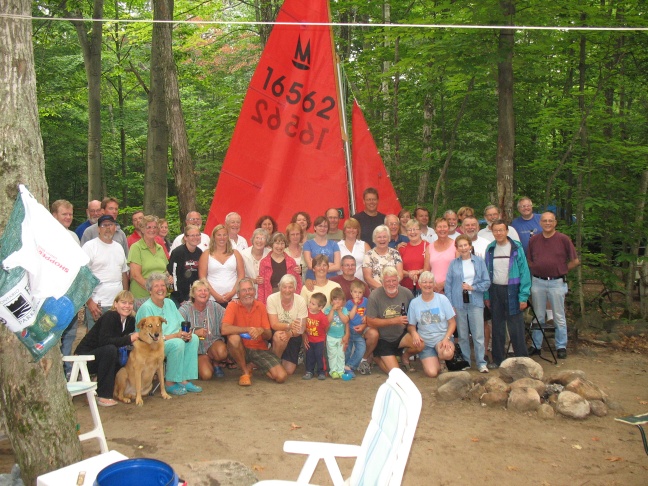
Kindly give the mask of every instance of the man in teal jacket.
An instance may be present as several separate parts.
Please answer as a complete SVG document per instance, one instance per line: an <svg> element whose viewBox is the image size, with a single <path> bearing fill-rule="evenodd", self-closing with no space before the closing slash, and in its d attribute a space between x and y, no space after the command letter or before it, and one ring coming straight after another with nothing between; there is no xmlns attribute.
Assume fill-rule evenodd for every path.
<svg viewBox="0 0 648 486"><path fill-rule="evenodd" d="M489 289L484 295L486 305L490 307L492 314L492 350L493 362L487 366L492 369L497 368L505 358L505 340L507 328L516 358L528 356L525 340L523 312L526 309L531 287L531 279L529 269L522 245L518 242L508 237L508 225L502 220L497 220L490 225L495 241L491 242L487 248L485 258L488 271L492 283Z"/></svg>

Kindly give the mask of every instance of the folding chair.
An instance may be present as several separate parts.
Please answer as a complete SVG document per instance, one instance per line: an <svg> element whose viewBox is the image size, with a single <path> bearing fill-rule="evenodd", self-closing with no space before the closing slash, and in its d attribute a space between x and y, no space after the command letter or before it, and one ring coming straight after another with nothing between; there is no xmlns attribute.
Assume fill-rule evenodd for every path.
<svg viewBox="0 0 648 486"><path fill-rule="evenodd" d="M546 332L555 332L555 327L553 323L548 325L545 321L544 328L541 324L530 301L528 301L528 308L532 318L527 328L527 333L531 341L533 347L539 352L538 356L542 359L548 362L552 361L542 356L540 352L542 350L537 348L532 338L533 334L533 331L538 330L541 332L544 341L552 356L554 365L558 363L554 350L547 338Z"/></svg>
<svg viewBox="0 0 648 486"><path fill-rule="evenodd" d="M416 386L400 368L390 370L388 379L379 389L375 400L370 422L361 445L353 445L329 443L290 441L284 442L284 452L309 454L296 482L275 480L263 481L256 484L266 486L296 484L309 484L320 458L324 460L334 485L361 485L384 486L401 484L420 414L422 403L421 395ZM356 462L349 478L345 483L335 457L357 457Z"/></svg>
<svg viewBox="0 0 648 486"><path fill-rule="evenodd" d="M69 382L67 384L68 391L72 397L84 394L86 395L94 426L90 431L83 433L79 435L79 440L83 441L95 438L99 441L101 452L104 453L108 452L108 447L99 413L98 406L95 399L97 384L96 382L91 381L87 366L87 362L95 359L94 355L82 355L78 356L64 356L62 360L73 363ZM79 381L79 373L82 377Z"/></svg>
<svg viewBox="0 0 648 486"><path fill-rule="evenodd" d="M642 426L648 423L648 413L643 414L625 417L619 418L615 418L615 420L624 423L637 426L640 432L642 438L644 449L648 456L648 443L645 432Z"/></svg>
<svg viewBox="0 0 648 486"><path fill-rule="evenodd" d="M548 362L552 362L552 361L542 356L541 351L535 344L533 340L533 331L538 330L542 333L543 339L552 356L554 365L558 363L554 350L547 337L545 332L555 332L555 328L553 324L549 324L545 323L544 327L541 325L530 301L528 301L528 311L531 316L531 320L528 324L525 322L526 333L527 333L534 349L538 352L538 356L542 359ZM509 354L511 346L510 339L507 348L507 355Z"/></svg>

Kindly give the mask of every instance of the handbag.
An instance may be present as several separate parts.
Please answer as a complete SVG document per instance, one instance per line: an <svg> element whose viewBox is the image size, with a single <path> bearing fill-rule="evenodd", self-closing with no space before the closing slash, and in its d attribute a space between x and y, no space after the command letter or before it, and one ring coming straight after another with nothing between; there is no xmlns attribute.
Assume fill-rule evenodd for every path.
<svg viewBox="0 0 648 486"><path fill-rule="evenodd" d="M469 363L463 358L460 347L457 342L455 345L455 351L454 355L452 359L445 362L447 367L449 371L460 371L470 367Z"/></svg>

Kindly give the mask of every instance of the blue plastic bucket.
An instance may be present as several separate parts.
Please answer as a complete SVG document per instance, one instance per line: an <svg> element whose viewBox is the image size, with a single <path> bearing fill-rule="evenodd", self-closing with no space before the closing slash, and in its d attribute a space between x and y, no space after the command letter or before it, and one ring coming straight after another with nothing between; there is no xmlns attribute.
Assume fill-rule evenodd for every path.
<svg viewBox="0 0 648 486"><path fill-rule="evenodd" d="M95 486L177 486L179 482L178 477L171 466L159 460L147 458L136 458L121 461L111 464L100 471L94 483Z"/></svg>

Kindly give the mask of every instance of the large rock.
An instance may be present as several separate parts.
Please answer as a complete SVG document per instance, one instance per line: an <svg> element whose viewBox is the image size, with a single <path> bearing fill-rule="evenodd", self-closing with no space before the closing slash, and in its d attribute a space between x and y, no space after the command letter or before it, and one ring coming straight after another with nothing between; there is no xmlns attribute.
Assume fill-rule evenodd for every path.
<svg viewBox="0 0 648 486"><path fill-rule="evenodd" d="M577 419L584 419L590 414L590 406L588 401L579 395L570 391L563 391L558 396L556 404L556 411L565 416Z"/></svg>
<svg viewBox="0 0 648 486"><path fill-rule="evenodd" d="M546 403L542 403L539 408L538 406L537 413L538 417L542 419L551 419L555 418L555 412L551 405L550 405Z"/></svg>
<svg viewBox="0 0 648 486"><path fill-rule="evenodd" d="M213 485L230 486L249 486L257 483L258 480L253 472L246 466L240 462L229 460L215 460L211 461L206 461L189 463L178 466L173 466L177 474L185 480L192 486L209 486Z"/></svg>
<svg viewBox="0 0 648 486"><path fill-rule="evenodd" d="M480 400L482 404L491 407L505 407L507 403L508 399L508 393L505 391L497 390L495 391L487 392L481 396Z"/></svg>
<svg viewBox="0 0 648 486"><path fill-rule="evenodd" d="M513 388L510 393L507 404L508 409L520 412L536 411L540 404L540 397L537 391L533 388Z"/></svg>
<svg viewBox="0 0 648 486"><path fill-rule="evenodd" d="M469 384L467 383L472 383L472 379L470 373L466 371L457 371L455 372L450 372L444 373L438 376L437 381L439 387L440 387L450 381L455 380L460 380L464 383Z"/></svg>
<svg viewBox="0 0 648 486"><path fill-rule="evenodd" d="M599 400L589 400L591 414L600 417L605 417L608 413L608 408L604 402Z"/></svg>
<svg viewBox="0 0 648 486"><path fill-rule="evenodd" d="M510 386L511 390L522 388L532 388L541 396L545 393L546 385L543 381L538 380L531 378L523 378L513 382Z"/></svg>
<svg viewBox="0 0 648 486"><path fill-rule="evenodd" d="M440 400L447 401L452 401L465 398L471 388L471 383L460 377L449 381L441 386L437 390L437 394Z"/></svg>
<svg viewBox="0 0 648 486"><path fill-rule="evenodd" d="M543 370L540 364L539 364L532 359L527 357L515 357L513 358L508 358L501 363L499 368L500 378L504 381L509 383L519 379L528 377L533 379L542 380L543 376Z"/></svg>
<svg viewBox="0 0 648 486"><path fill-rule="evenodd" d="M573 380L566 385L565 389L578 394L587 400L603 400L607 395L596 385L590 381L579 377Z"/></svg>
<svg viewBox="0 0 648 486"><path fill-rule="evenodd" d="M488 393L489 392L500 391L508 393L510 389L509 385L504 382L501 378L493 376L488 379L484 385Z"/></svg>
<svg viewBox="0 0 648 486"><path fill-rule="evenodd" d="M480 397L487 392L484 386L479 384L475 384L470 390L467 395L467 396L470 400L479 401Z"/></svg>
<svg viewBox="0 0 648 486"><path fill-rule="evenodd" d="M585 372L578 370L563 370L553 375L546 381L549 383L557 383L561 385L565 386L572 381L577 378L585 378Z"/></svg>

